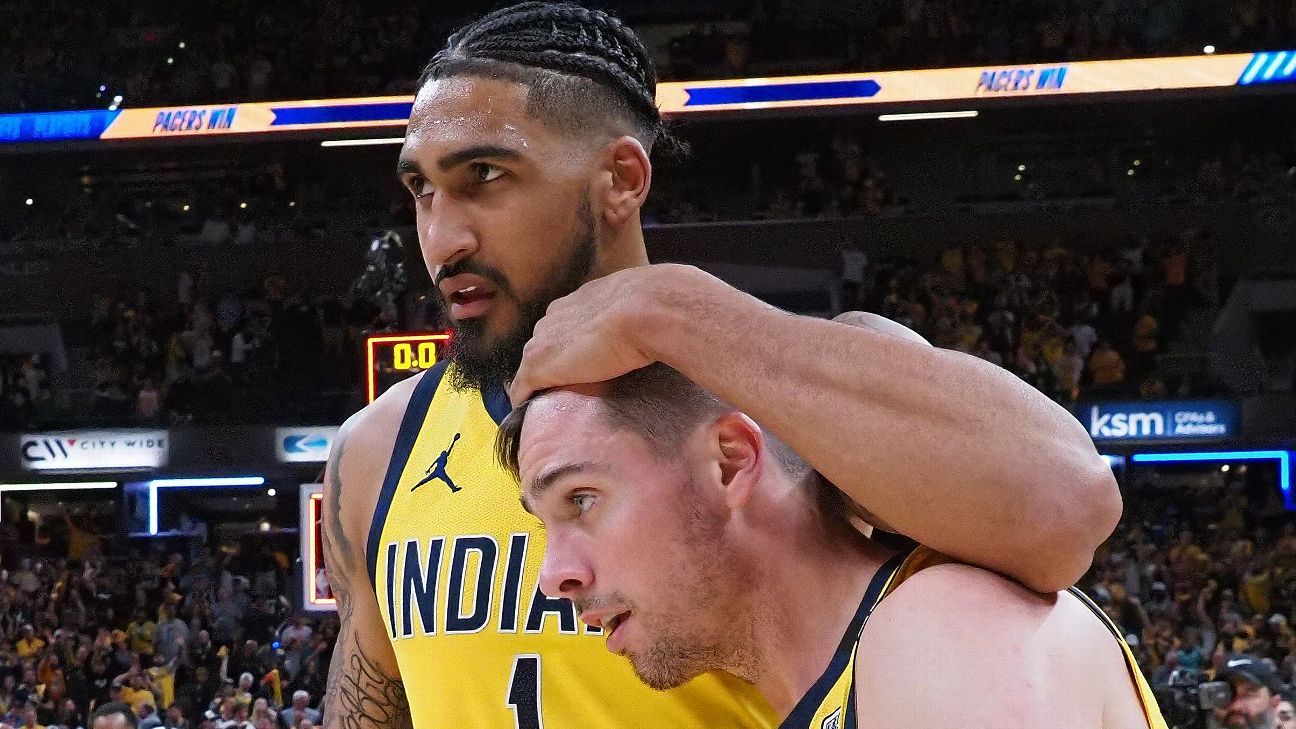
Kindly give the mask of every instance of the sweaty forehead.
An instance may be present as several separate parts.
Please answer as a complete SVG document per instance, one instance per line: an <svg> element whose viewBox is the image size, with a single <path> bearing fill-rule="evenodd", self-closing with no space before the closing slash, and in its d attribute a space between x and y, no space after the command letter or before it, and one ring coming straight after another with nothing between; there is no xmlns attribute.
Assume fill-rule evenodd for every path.
<svg viewBox="0 0 1296 729"><path fill-rule="evenodd" d="M409 140L428 144L491 143L524 147L549 135L541 121L528 115L526 110L528 89L522 85L509 81L470 76L458 76L428 81L418 93L413 106L407 135Z"/></svg>
<svg viewBox="0 0 1296 729"><path fill-rule="evenodd" d="M524 483L548 463L562 459L581 460L593 450L595 443L611 435L613 430L601 416L602 406L598 398L590 389L584 388L559 390L539 395L528 407L527 416L520 435L518 459Z"/></svg>

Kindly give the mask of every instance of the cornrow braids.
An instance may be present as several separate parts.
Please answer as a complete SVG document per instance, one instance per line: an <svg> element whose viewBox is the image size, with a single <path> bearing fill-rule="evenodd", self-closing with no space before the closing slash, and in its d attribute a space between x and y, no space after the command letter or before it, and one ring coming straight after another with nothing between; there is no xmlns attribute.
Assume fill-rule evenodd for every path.
<svg viewBox="0 0 1296 729"><path fill-rule="evenodd" d="M668 132L655 103L657 76L652 61L636 33L610 14L568 3L524 2L488 14L451 35L445 48L436 54L418 79L420 88L430 80L459 75L478 74L509 79L530 87L532 96L547 94L567 98L535 103L536 109L557 110L573 102L589 111L618 112L634 125L644 145L677 157L687 155L687 146ZM566 86L547 75L574 77L592 82L611 95L601 104L589 95L597 90ZM521 67L508 70L505 64ZM569 117L572 111L560 112Z"/></svg>

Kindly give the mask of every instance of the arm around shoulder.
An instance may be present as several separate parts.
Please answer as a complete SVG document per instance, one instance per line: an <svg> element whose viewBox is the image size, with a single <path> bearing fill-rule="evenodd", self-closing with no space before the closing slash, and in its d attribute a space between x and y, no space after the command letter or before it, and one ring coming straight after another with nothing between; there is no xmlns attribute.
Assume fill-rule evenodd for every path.
<svg viewBox="0 0 1296 729"><path fill-rule="evenodd" d="M1083 576L1098 545L1110 535L1121 515L1120 496L1109 469L1094 448L1085 428L1066 410L1006 370L966 354L934 348L882 331L786 314L689 266L662 269L658 286L628 331L639 351L674 368L752 417L793 449L815 469L883 523L938 551L1001 573L1043 593L1066 588Z"/></svg>

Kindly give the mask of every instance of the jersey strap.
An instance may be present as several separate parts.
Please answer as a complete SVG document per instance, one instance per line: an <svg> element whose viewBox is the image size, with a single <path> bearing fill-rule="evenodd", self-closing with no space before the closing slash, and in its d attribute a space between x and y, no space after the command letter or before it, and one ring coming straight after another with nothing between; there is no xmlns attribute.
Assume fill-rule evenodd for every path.
<svg viewBox="0 0 1296 729"><path fill-rule="evenodd" d="M870 582L854 617L848 626L827 668L816 682L800 700L781 725L779 729L806 729L813 720L815 714L844 671L849 666L865 623L905 558L905 553L895 555L881 566Z"/></svg>
<svg viewBox="0 0 1296 729"><path fill-rule="evenodd" d="M1067 590L1097 616L1106 628L1114 635L1122 650L1128 670L1135 685L1139 699L1151 729L1164 729L1167 725L1156 702L1156 698L1141 671L1133 654L1120 629L1108 615L1086 594L1074 586Z"/></svg>
<svg viewBox="0 0 1296 729"><path fill-rule="evenodd" d="M433 398L439 386L450 360L446 358L423 373L412 394L403 416L370 527L366 545L366 557L370 582L376 584L376 572L378 549L385 522L393 497Z"/></svg>
<svg viewBox="0 0 1296 729"><path fill-rule="evenodd" d="M513 408L505 390L499 386L491 386L481 391L483 406L497 425L501 424L505 417L510 413Z"/></svg>

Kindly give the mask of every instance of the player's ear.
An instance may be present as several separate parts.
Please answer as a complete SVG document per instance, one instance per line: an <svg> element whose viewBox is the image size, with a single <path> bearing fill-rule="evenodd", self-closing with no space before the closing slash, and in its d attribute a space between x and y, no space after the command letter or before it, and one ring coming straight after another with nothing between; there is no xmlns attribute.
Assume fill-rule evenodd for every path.
<svg viewBox="0 0 1296 729"><path fill-rule="evenodd" d="M604 149L604 179L608 182L600 192L603 197L601 210L606 223L611 226L619 226L632 220L646 200L651 181L651 165L646 151L641 143L632 136L624 135L610 142Z"/></svg>
<svg viewBox="0 0 1296 729"><path fill-rule="evenodd" d="M727 506L732 509L739 508L746 504L760 479L764 449L764 442L760 428L749 418L741 413L733 412L720 417L711 425L709 441L712 447L718 485Z"/></svg>

